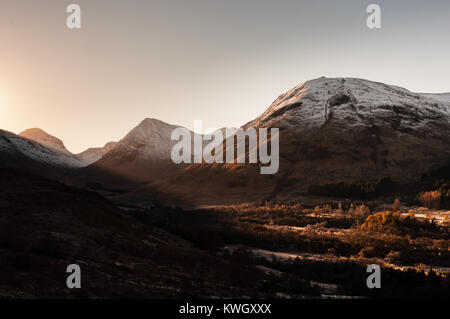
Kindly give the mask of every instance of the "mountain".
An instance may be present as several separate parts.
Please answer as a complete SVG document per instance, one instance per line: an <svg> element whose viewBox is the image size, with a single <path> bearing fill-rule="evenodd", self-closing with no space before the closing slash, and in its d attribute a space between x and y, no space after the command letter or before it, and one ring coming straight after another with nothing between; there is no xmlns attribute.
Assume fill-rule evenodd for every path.
<svg viewBox="0 0 450 319"><path fill-rule="evenodd" d="M133 129L121 140L117 144L113 151L104 158L103 162L109 161L113 161L117 163L127 162L141 160L157 161L170 159L170 152L171 148L174 144L171 140L171 132L178 127L155 119L146 118L140 124Z"/></svg>
<svg viewBox="0 0 450 319"><path fill-rule="evenodd" d="M426 95L413 93L403 88L360 79L348 78L321 78L303 83L281 96L259 117L245 127L279 127L282 132L281 156L285 172L289 172L290 179L295 179L304 184L331 183L335 181L353 181L377 179L384 176L406 183L419 178L420 174L434 167L442 165L450 159L450 103L442 100L439 95Z"/></svg>
<svg viewBox="0 0 450 319"><path fill-rule="evenodd" d="M261 176L255 165L243 164L194 164L169 180L160 182L160 188L196 202L202 205L246 201L258 199L262 200L282 198L287 199L310 194L332 195L331 189L358 184L384 188L388 188L395 184L406 186L415 184L425 172L442 166L450 162L450 103L447 94L418 94L396 86L355 78L327 78L323 77L300 84L279 97L258 117L242 127L247 128L275 127L280 129L280 169L274 176ZM189 196L193 188L196 196Z"/></svg>
<svg viewBox="0 0 450 319"><path fill-rule="evenodd" d="M439 102L446 103L450 103L450 93L436 93L432 94L428 93L421 93L421 95L426 96L439 101Z"/></svg>
<svg viewBox="0 0 450 319"><path fill-rule="evenodd" d="M59 139L47 133L41 129L39 128L31 128L19 133L19 136L39 143L49 148L51 148L60 151L60 152L69 153L69 152L65 147L63 142Z"/></svg>
<svg viewBox="0 0 450 319"><path fill-rule="evenodd" d="M81 153L80 153L76 155L79 160L80 160L87 166L96 162L100 159L110 151L117 145L117 142L109 142L102 147L94 148L90 148Z"/></svg>
<svg viewBox="0 0 450 319"><path fill-rule="evenodd" d="M2 165L19 166L19 161L32 161L53 167L66 168L77 168L85 165L79 160L75 156L65 149L64 144L58 139L50 135L39 129L32 129L22 132L20 136L0 129L0 156L4 158L8 157L9 161L3 161Z"/></svg>
<svg viewBox="0 0 450 319"><path fill-rule="evenodd" d="M66 150L61 142L38 131L27 132L26 136L49 146L37 145L41 152L31 151L28 144L16 146L20 151L28 156L42 161L42 148L55 154L50 162L70 162L64 155L78 162L78 167L86 165L82 162L94 163L80 170L83 182L104 190L104 181L117 192L125 193L134 200L146 199L151 194L183 201L193 205L230 204L246 201L277 199L294 199L307 194L353 196L346 191L355 187L364 187L371 190L394 189L394 185L403 187L414 186L425 172L444 166L450 162L450 94L413 93L401 87L355 78L327 78L323 77L302 83L280 96L256 119L244 125L243 128L280 128L280 166L277 174L264 176L260 175L260 164L208 164L204 163L176 165L172 162L170 152L176 141L171 141L171 132L178 127L155 119L145 119L116 144L108 144L103 148L84 152L77 157ZM130 182L134 186L127 188L124 181Z"/></svg>
<svg viewBox="0 0 450 319"><path fill-rule="evenodd" d="M321 78L305 82L278 97L266 111L253 121L245 125L256 127L278 123L283 127L297 127L299 131L308 128L322 128L333 116L337 116L333 121L344 119L351 122L349 126L360 125L367 126L367 120L371 126L378 124L384 127L389 117L402 121L399 126L404 127L415 128L421 125L416 123L438 116L448 119L450 98L450 93L438 94L414 93L399 87L361 79L351 78Z"/></svg>
<svg viewBox="0 0 450 319"><path fill-rule="evenodd" d="M96 148L90 148L83 152L78 154L74 154L67 150L63 142L59 139L47 133L43 130L39 128L31 128L20 133L19 136L27 140L36 142L48 149L50 149L55 155L55 159L48 159L47 156L36 156L35 159L45 161L58 166L65 166L75 168L87 166L97 161L114 148L117 142L109 142L104 147Z"/></svg>
<svg viewBox="0 0 450 319"><path fill-rule="evenodd" d="M171 141L171 135L173 130L179 127L154 119L149 118L145 119L116 144L114 148L86 170L93 173L97 170L104 171L138 181L152 180L158 177L164 176L172 173L183 166L174 164L171 159L171 149L178 141Z"/></svg>

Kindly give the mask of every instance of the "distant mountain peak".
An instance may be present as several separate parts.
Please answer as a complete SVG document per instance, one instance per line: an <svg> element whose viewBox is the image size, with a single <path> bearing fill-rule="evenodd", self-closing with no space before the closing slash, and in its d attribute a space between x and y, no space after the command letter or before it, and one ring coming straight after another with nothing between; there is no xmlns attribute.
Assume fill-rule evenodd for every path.
<svg viewBox="0 0 450 319"><path fill-rule="evenodd" d="M94 163L99 160L114 148L117 144L117 142L108 142L102 147L94 148L90 148L81 153L80 153L76 155L78 159L82 161L86 166L91 164Z"/></svg>
<svg viewBox="0 0 450 319"><path fill-rule="evenodd" d="M160 120L155 118L144 118L141 123L148 122L164 122Z"/></svg>
<svg viewBox="0 0 450 319"><path fill-rule="evenodd" d="M112 141L107 143L102 147L105 148L110 148L112 149L117 143L118 142Z"/></svg>
<svg viewBox="0 0 450 319"><path fill-rule="evenodd" d="M19 136L39 143L47 147L60 151L67 153L70 153L66 148L61 140L49 134L43 130L39 128L30 128L20 133Z"/></svg>
<svg viewBox="0 0 450 319"><path fill-rule="evenodd" d="M135 128L135 129L142 128L146 128L157 129L163 127L178 127L174 125L173 125L155 118L146 118L140 122Z"/></svg>
<svg viewBox="0 0 450 319"><path fill-rule="evenodd" d="M66 150L62 141L53 136L50 135L41 129L35 128L24 131L18 135L13 133L1 130L0 131L0 152L3 156L11 158L6 165L10 167L20 167L23 163L23 156L33 161L48 164L52 166L63 167L68 167L75 168L84 166L82 162L73 154ZM29 165L34 166L33 162L28 162L25 166Z"/></svg>

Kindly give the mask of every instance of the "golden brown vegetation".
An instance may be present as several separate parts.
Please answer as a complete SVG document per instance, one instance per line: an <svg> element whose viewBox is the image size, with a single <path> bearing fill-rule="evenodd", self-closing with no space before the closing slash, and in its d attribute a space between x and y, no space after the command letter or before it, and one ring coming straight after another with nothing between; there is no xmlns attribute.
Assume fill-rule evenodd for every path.
<svg viewBox="0 0 450 319"><path fill-rule="evenodd" d="M424 206L428 208L435 209L439 209L441 205L442 196L443 196L441 192L436 190L437 191L432 191L424 192L419 195L419 199Z"/></svg>

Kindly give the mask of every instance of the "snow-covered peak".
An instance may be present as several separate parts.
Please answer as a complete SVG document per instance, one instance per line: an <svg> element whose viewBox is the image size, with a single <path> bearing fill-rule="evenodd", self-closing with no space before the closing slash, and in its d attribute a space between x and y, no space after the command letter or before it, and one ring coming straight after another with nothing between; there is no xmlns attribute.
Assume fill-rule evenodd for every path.
<svg viewBox="0 0 450 319"><path fill-rule="evenodd" d="M304 82L278 97L264 113L245 127L273 126L277 125L281 127L291 126L319 128L332 119L346 119L350 123L367 125L367 119L385 118L394 115L402 114L402 119L406 121L404 124L418 125L422 124L414 121L408 122L408 117L419 118L425 120L430 117L449 114L449 108L448 95L442 95L436 99L436 95L415 93L397 86L355 78L328 78L322 77L317 79Z"/></svg>
<svg viewBox="0 0 450 319"><path fill-rule="evenodd" d="M117 142L109 142L102 147L94 148L90 148L81 153L80 153L76 155L78 159L79 159L87 166L97 161L107 154L110 151L117 145Z"/></svg>
<svg viewBox="0 0 450 319"><path fill-rule="evenodd" d="M177 126L172 125L156 119L150 118L145 118L140 124L130 131L122 141L135 142L145 142L150 143L160 138L164 141L167 141L167 136L170 138L171 133Z"/></svg>
<svg viewBox="0 0 450 319"><path fill-rule="evenodd" d="M64 148L62 149L58 139L49 139L38 130L34 130L23 135L36 137L36 135L31 133L39 133L50 146L47 146L30 138L17 135L13 133L2 130L0 130L0 153L7 153L13 155L20 152L23 155L36 161L45 163L54 166L76 168L84 166L84 164Z"/></svg>
<svg viewBox="0 0 450 319"><path fill-rule="evenodd" d="M73 154L65 148L64 143L59 139L47 133L43 130L39 128L34 128L23 131L18 135L5 131L0 131L0 151L9 153L18 152L34 160L46 163L54 166L76 168L87 166L98 160L114 148L117 143L113 142L107 143L104 147L98 148L91 148L77 155Z"/></svg>
<svg viewBox="0 0 450 319"><path fill-rule="evenodd" d="M43 130L39 128L30 128L20 133L19 136L39 143L45 146L65 153L69 153L69 152L65 147L63 142L59 139L47 133Z"/></svg>
<svg viewBox="0 0 450 319"><path fill-rule="evenodd" d="M180 126L172 125L156 119L151 118L147 118L134 128L121 140L117 144L108 154L104 157L106 161L112 160L114 161L125 162L137 160L169 160L171 157L171 150L175 142L171 140L171 133Z"/></svg>

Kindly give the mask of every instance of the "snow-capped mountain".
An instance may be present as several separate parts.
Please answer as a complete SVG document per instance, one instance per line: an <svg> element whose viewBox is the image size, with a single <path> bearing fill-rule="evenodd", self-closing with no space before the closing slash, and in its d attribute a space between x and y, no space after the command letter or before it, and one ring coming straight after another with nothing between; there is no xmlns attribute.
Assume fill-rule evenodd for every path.
<svg viewBox="0 0 450 319"><path fill-rule="evenodd" d="M280 129L280 170L273 176L263 176L251 165L235 164L213 165L197 164L182 172L171 180L163 183L164 192L172 191L186 198L195 184L196 199L200 199L200 204L218 204L205 199L221 200L216 194L226 194L235 201L247 201L251 199L272 199L278 196L288 196L308 193L312 186L375 181L388 178L400 185L411 185L419 180L423 173L450 163L450 107L449 94L418 94L396 86L354 78L327 78L323 77L300 84L279 97L259 117L243 126L243 128L275 127Z"/></svg>
<svg viewBox="0 0 450 319"><path fill-rule="evenodd" d="M156 119L147 118L134 128L122 139L115 145L115 147L102 158L92 165L89 170L101 169L118 175L130 177L134 179L149 179L169 173L182 166L173 163L171 157L171 152L172 148L178 141L171 141L171 134L178 126L169 124ZM191 141L193 144L195 133L191 132Z"/></svg>
<svg viewBox="0 0 450 319"><path fill-rule="evenodd" d="M258 127L276 124L282 127L294 127L298 129L309 128L321 128L330 120L346 119L351 121L350 126L359 125L367 125L386 124L385 121L391 119L399 122L399 127L417 128L425 124L427 120L442 116L447 117L449 113L450 94L424 94L414 93L400 87L354 78L321 78L305 82L277 98L267 110L259 117L245 126ZM373 120L377 122L366 123Z"/></svg>
<svg viewBox="0 0 450 319"><path fill-rule="evenodd" d="M102 147L94 148L90 148L76 155L78 159L79 159L87 166L98 161L100 159L110 151L117 145L117 142L109 142Z"/></svg>
<svg viewBox="0 0 450 319"><path fill-rule="evenodd" d="M77 168L85 165L79 160L75 156L65 149L64 144L58 139L38 129L32 129L21 133L21 135L17 135L6 131L0 130L0 152L9 155L20 154L35 161L44 163L53 166L67 168Z"/></svg>
<svg viewBox="0 0 450 319"><path fill-rule="evenodd" d="M372 181L388 178L402 185L414 184L427 171L450 163L450 93L437 94L415 93L396 86L354 78L327 78L323 77L300 84L279 97L258 117L242 127L275 127L280 129L280 168L277 174L270 176L260 176L258 165L236 164L210 164L176 165L171 161L171 149L178 141L171 141L171 133L178 127L155 119L145 119L117 143L108 143L102 148L90 149L77 155L71 154L60 140L38 129L27 130L19 136L2 130L0 136L0 152L19 152L28 158L60 167L80 167L90 165L79 174L89 177L98 172L125 177L131 181L151 181L153 187L164 193L170 193L180 197L192 197L193 192L206 203L225 198L230 201L267 199L286 194L305 194L311 186Z"/></svg>
<svg viewBox="0 0 450 319"><path fill-rule="evenodd" d="M126 161L139 159L144 160L169 160L171 147L175 144L171 140L172 131L178 127L155 119L146 118L140 124L133 129L121 140L117 144L113 151L108 154L105 159L106 160L112 159L114 157L116 161L121 159Z"/></svg>
<svg viewBox="0 0 450 319"><path fill-rule="evenodd" d="M39 128L32 128L24 131L18 134L20 136L29 140L31 140L39 143L44 146L60 151L64 153L70 153L66 148L63 142L59 139L47 133L41 129Z"/></svg>
<svg viewBox="0 0 450 319"><path fill-rule="evenodd" d="M97 161L114 148L117 143L115 142L108 142L104 147L94 148L90 148L83 152L78 154L74 154L67 150L63 142L59 139L47 133L43 130L39 128L31 128L20 133L19 136L27 140L36 142L47 149L49 149L53 156L31 154L31 158L59 166L64 166L76 168L87 166ZM27 149L23 151L27 154Z"/></svg>
<svg viewBox="0 0 450 319"><path fill-rule="evenodd" d="M312 185L341 182L350 182L365 181L387 177L398 182L408 183L420 179L422 173L444 164L450 160L450 103L446 100L447 95L413 93L403 88L356 78L321 78L305 82L282 95L259 117L245 127L279 127L281 131L280 162L281 171L280 176L289 177L290 183L301 185Z"/></svg>

